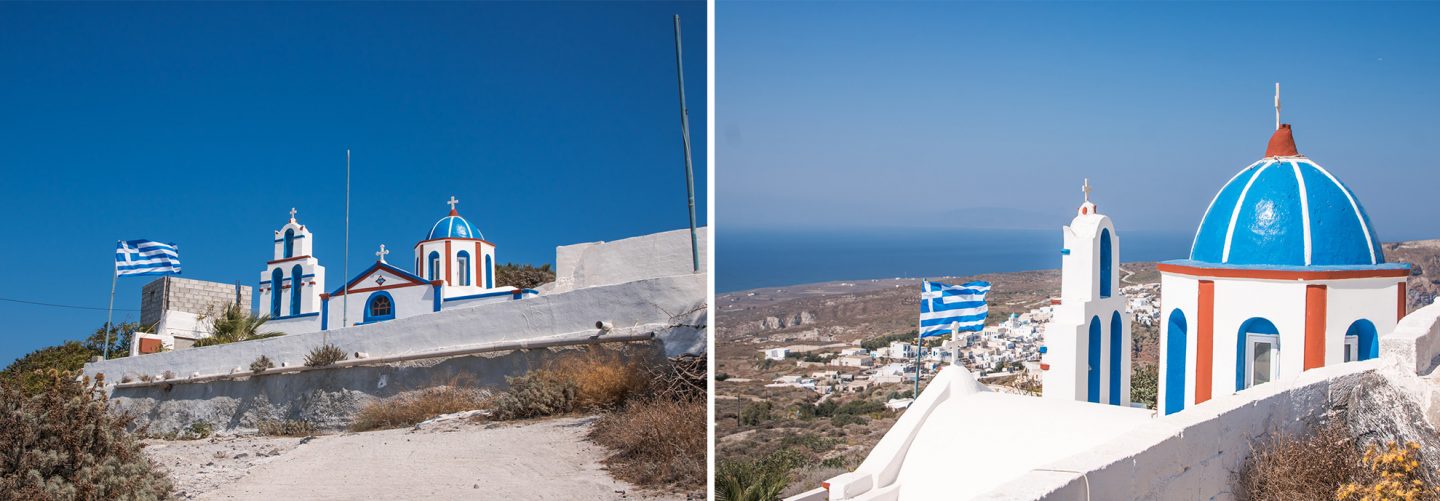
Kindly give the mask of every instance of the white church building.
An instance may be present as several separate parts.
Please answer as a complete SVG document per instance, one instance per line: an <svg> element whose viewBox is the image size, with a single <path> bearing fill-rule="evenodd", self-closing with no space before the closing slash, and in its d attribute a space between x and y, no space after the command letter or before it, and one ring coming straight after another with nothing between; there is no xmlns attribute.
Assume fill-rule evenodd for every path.
<svg viewBox="0 0 1440 501"><path fill-rule="evenodd" d="M1132 330L1127 298L1119 292L1120 243L1113 220L1098 211L1086 180L1084 201L1063 233L1061 298L1044 333L1042 397L991 391L960 365L944 368L854 471L828 479L820 488L792 497L789 501L932 499L1091 499L1098 499L1227 497L1229 470L1247 453L1241 444L1279 422L1294 423L1296 409L1313 404L1314 394L1289 393L1290 385L1344 371L1346 365L1380 357L1380 338L1394 332L1403 317L1413 331L1426 317L1406 318L1408 263L1386 263L1380 240L1357 195L1334 174L1298 152L1290 125L1280 124L1278 119L1264 156L1228 179L1203 213L1188 258L1157 263L1161 284L1157 410L1130 405ZM1417 348L1399 341L1396 352ZM1213 400L1209 408L1185 411ZM1164 461L1139 461L1141 454Z"/></svg>
<svg viewBox="0 0 1440 501"><path fill-rule="evenodd" d="M327 292L323 266L313 254L314 234L295 219L294 208L288 222L275 232L273 259L267 262L258 287L257 313L270 316L266 329L290 334L319 331L391 320L495 301L515 300L538 295L537 291L506 286L495 286L495 246L456 210L457 199L450 197L450 212L431 226L423 239L414 244L414 269L408 271L389 263L386 258L391 251L381 244L375 263L347 280L342 286Z"/></svg>

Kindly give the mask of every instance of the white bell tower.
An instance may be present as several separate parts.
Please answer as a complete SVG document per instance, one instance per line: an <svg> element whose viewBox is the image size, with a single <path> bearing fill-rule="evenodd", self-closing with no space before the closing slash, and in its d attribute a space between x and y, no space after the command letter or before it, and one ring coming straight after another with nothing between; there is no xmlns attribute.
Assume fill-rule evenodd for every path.
<svg viewBox="0 0 1440 501"><path fill-rule="evenodd" d="M321 307L320 294L325 288L324 269L313 255L313 234L295 219L296 210L291 208L289 221L274 233L274 246L273 259L267 262L266 269L260 274L259 295L256 308L259 315L267 315L272 319L285 319L319 313Z"/></svg>
<svg viewBox="0 0 1440 501"><path fill-rule="evenodd" d="M1130 405L1131 350L1131 315L1126 311L1128 300L1120 291L1119 274L1119 239L1110 218L1098 213L1097 207L1090 199L1091 188L1087 178L1082 188L1085 198L1070 225L1063 228L1061 302L1055 306L1051 321L1046 327L1042 352L1043 396L1116 405Z"/></svg>

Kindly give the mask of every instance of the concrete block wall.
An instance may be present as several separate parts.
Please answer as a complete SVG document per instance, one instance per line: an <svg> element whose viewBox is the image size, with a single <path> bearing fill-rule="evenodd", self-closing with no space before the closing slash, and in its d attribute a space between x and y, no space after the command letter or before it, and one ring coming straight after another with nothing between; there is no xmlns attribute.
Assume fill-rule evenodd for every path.
<svg viewBox="0 0 1440 501"><path fill-rule="evenodd" d="M240 285L237 295L237 285L166 276L153 281L143 286L141 294L141 324L148 326L154 325L160 321L163 311L168 310L198 314L217 314L227 306L239 300L240 306L246 311L251 311L252 293L250 286Z"/></svg>
<svg viewBox="0 0 1440 501"><path fill-rule="evenodd" d="M1380 337L1381 353L1388 357L1397 359L1399 363L1421 375L1430 374L1440 363L1440 301L1416 310L1405 317L1398 323L1394 331Z"/></svg>

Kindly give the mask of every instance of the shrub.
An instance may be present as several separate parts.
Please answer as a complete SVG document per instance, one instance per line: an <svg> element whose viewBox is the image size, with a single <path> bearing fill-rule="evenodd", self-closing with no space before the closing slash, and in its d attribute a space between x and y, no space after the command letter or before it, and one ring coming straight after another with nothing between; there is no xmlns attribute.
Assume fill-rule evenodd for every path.
<svg viewBox="0 0 1440 501"><path fill-rule="evenodd" d="M495 419L522 419L568 413L575 409L578 390L575 382L561 374L551 371L535 371L522 376L506 378L511 390L496 399L492 415Z"/></svg>
<svg viewBox="0 0 1440 501"><path fill-rule="evenodd" d="M327 343L312 349L305 358L304 365L308 367L320 367L333 365L334 363L348 359L347 354L337 346Z"/></svg>
<svg viewBox="0 0 1440 501"><path fill-rule="evenodd" d="M746 405L742 410L738 420L741 426L757 426L763 422L771 419L772 404L766 400L761 402L752 402Z"/></svg>
<svg viewBox="0 0 1440 501"><path fill-rule="evenodd" d="M0 497L11 499L166 499L173 488L166 474L142 453L140 444L126 430L134 416L110 411L103 389L103 379L97 378L94 383L74 381L72 375L51 368L46 374L50 379L43 392L31 396L16 384L0 384L0 452L0 488Z"/></svg>
<svg viewBox="0 0 1440 501"><path fill-rule="evenodd" d="M691 491L702 491L706 488L707 462L707 406L703 398L685 401L655 400L632 401L622 410L602 416L594 425L590 434L592 440L615 451L605 461L608 470L617 478L642 486L664 485Z"/></svg>
<svg viewBox="0 0 1440 501"><path fill-rule="evenodd" d="M250 370L255 374L259 374L267 370L275 367L274 363L265 355L261 355L249 365Z"/></svg>
<svg viewBox="0 0 1440 501"><path fill-rule="evenodd" d="M639 364L633 361L624 360L620 352L613 350L591 349L580 355L565 356L550 364L545 371L551 373L550 377L565 379L575 382L577 407L602 409L617 408L629 399L648 391L649 378Z"/></svg>
<svg viewBox="0 0 1440 501"><path fill-rule="evenodd" d="M315 433L315 429L314 425L307 421L301 420L293 420L270 419L261 421L257 425L258 433L262 435L271 436L280 436L301 437L310 436Z"/></svg>
<svg viewBox="0 0 1440 501"><path fill-rule="evenodd" d="M1158 369L1155 365L1147 364L1136 364L1132 370L1131 401L1144 404L1149 409L1156 409L1158 388Z"/></svg>
<svg viewBox="0 0 1440 501"><path fill-rule="evenodd" d="M755 460L721 460L717 465L717 471L714 483L717 499L724 501L771 501L778 500L790 482L792 469L802 465L803 459L790 450L781 450Z"/></svg>
<svg viewBox="0 0 1440 501"><path fill-rule="evenodd" d="M439 386L394 397L370 404L360 410L351 426L351 431L363 431L411 426L436 416L483 408L487 402L486 394L482 391L451 386Z"/></svg>
<svg viewBox="0 0 1440 501"><path fill-rule="evenodd" d="M838 428L843 427L849 424L858 424L862 425L867 424L867 420L859 416L851 414L836 414L831 417L831 424Z"/></svg>
<svg viewBox="0 0 1440 501"><path fill-rule="evenodd" d="M61 345L40 349L23 356L12 363L0 373L0 383L11 383L26 395L35 395L46 392L54 379L46 372L51 369L63 372L72 378L80 372L86 362L97 353L74 341L68 341Z"/></svg>
<svg viewBox="0 0 1440 501"><path fill-rule="evenodd" d="M186 439L202 439L207 438L213 435L214 429L211 423L204 421L198 421L193 423L188 427L186 435L183 437Z"/></svg>
<svg viewBox="0 0 1440 501"><path fill-rule="evenodd" d="M1308 436L1298 436L1282 433L1273 434L1263 442L1251 445L1251 453L1242 465L1237 476L1238 484L1236 492L1240 498L1257 501L1312 499L1326 499L1334 497L1341 485L1348 481L1361 457L1356 441L1340 423L1332 422L1318 428Z"/></svg>
<svg viewBox="0 0 1440 501"><path fill-rule="evenodd" d="M1338 501L1381 499L1416 500L1432 501L1440 498L1440 492L1426 477L1418 456L1420 445L1414 441L1402 446L1394 442L1389 442L1381 449L1372 444L1364 454L1354 480L1343 484L1336 490L1334 498Z"/></svg>
<svg viewBox="0 0 1440 501"><path fill-rule="evenodd" d="M495 285L500 286L512 286L522 289L530 289L555 280L555 274L548 263L538 267L527 264L522 266L514 263L505 263L495 267Z"/></svg>

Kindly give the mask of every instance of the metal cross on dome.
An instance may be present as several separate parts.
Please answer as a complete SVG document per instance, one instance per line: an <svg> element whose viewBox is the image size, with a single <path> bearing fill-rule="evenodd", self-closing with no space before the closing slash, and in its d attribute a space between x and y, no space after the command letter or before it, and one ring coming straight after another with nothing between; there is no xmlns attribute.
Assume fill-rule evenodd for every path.
<svg viewBox="0 0 1440 501"><path fill-rule="evenodd" d="M384 244L381 244L379 250L375 253L379 259L380 262L385 262L385 256L391 252L386 250Z"/></svg>
<svg viewBox="0 0 1440 501"><path fill-rule="evenodd" d="M451 212L456 210L456 206L459 202L453 195L449 198L451 199L445 203L450 205Z"/></svg>

